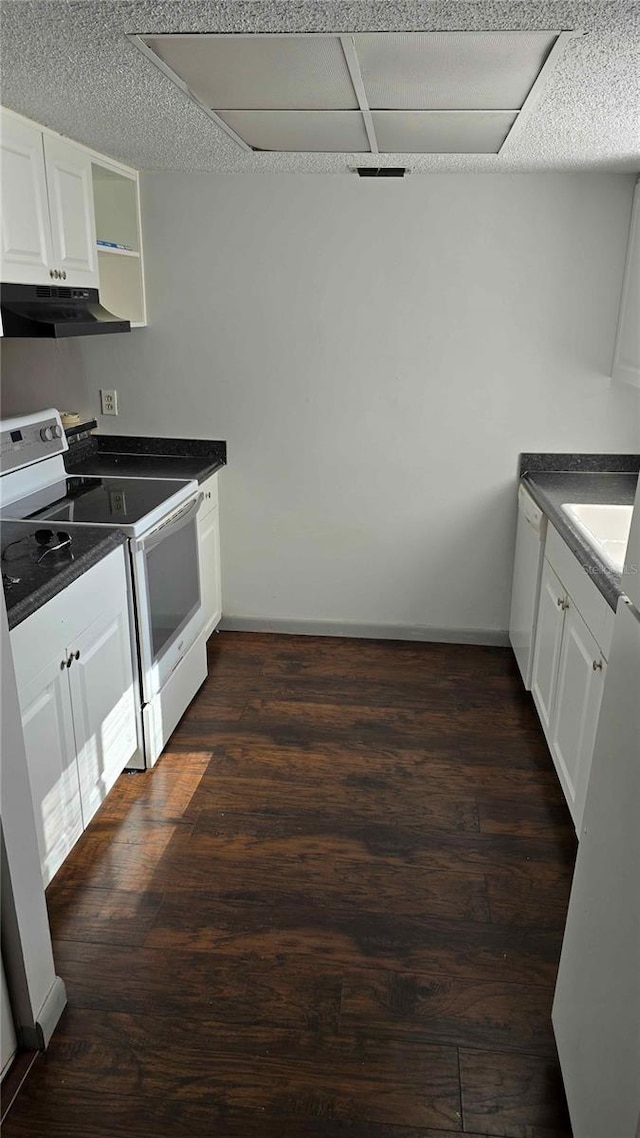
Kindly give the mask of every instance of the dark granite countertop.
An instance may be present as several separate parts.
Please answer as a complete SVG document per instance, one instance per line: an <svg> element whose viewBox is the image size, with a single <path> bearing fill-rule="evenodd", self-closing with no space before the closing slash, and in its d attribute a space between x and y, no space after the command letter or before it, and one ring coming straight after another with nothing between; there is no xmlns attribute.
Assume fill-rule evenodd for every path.
<svg viewBox="0 0 640 1138"><path fill-rule="evenodd" d="M621 575L612 570L605 564L562 509L563 503L633 504L638 480L637 470L587 470L578 468L573 470L527 469L521 477L532 496L592 579L612 609L616 608L619 598L624 592Z"/></svg>
<svg viewBox="0 0 640 1138"><path fill-rule="evenodd" d="M64 457L66 468L70 473L103 477L114 475L156 478L193 479L202 482L226 464L226 442L219 440L184 439L137 436L103 435L92 435L75 444L70 438L70 448Z"/></svg>
<svg viewBox="0 0 640 1138"><path fill-rule="evenodd" d="M582 473L638 472L640 468L640 454L610 454L578 453L529 453L520 454L520 474L543 471L547 472Z"/></svg>
<svg viewBox="0 0 640 1138"><path fill-rule="evenodd" d="M33 541L25 541L7 548L14 542L31 535L43 527L42 522L16 521L3 521L1 525L2 573L20 580L11 585L3 581L9 628L17 626L113 550L126 542L126 535L122 531L90 526L74 527L72 533L73 561L61 551L59 556L52 552L38 564L35 560L45 547L38 548Z"/></svg>

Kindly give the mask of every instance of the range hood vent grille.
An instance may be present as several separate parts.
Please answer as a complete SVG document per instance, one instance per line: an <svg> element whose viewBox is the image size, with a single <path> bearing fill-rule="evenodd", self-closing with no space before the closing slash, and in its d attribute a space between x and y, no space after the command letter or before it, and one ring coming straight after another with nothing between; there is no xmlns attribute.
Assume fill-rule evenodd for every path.
<svg viewBox="0 0 640 1138"><path fill-rule="evenodd" d="M73 296L72 289L68 287L46 286L36 286L36 297L41 298L54 298L69 299Z"/></svg>

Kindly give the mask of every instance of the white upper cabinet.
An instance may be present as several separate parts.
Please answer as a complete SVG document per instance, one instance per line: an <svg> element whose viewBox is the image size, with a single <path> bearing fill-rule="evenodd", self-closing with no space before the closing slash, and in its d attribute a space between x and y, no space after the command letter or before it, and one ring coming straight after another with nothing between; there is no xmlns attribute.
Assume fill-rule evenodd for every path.
<svg viewBox="0 0 640 1138"><path fill-rule="evenodd" d="M0 117L0 190L2 249L1 278L4 282L38 284L51 283L50 272L53 260L42 133L37 126L3 113Z"/></svg>
<svg viewBox="0 0 640 1138"><path fill-rule="evenodd" d="M138 172L34 123L11 111L0 109L0 206L1 219L0 278L3 283L93 288L99 289L101 302L110 312L138 327L146 325L146 308Z"/></svg>
<svg viewBox="0 0 640 1138"><path fill-rule="evenodd" d="M612 374L613 379L640 388L640 182L635 189L620 309L614 354Z"/></svg>
<svg viewBox="0 0 640 1138"><path fill-rule="evenodd" d="M1 280L6 283L39 284L61 284L68 287L99 287L92 181L92 167L90 153L58 136L42 130L35 124L3 111L0 118L2 237Z"/></svg>
<svg viewBox="0 0 640 1138"><path fill-rule="evenodd" d="M146 316L138 174L134 171L4 109L0 113L0 193L2 221L1 280L6 283L100 288L102 303L114 313L138 326L146 324Z"/></svg>
<svg viewBox="0 0 640 1138"><path fill-rule="evenodd" d="M53 266L60 272L67 286L99 287L92 179L92 162L88 152L56 136L44 134L44 149L51 227Z"/></svg>

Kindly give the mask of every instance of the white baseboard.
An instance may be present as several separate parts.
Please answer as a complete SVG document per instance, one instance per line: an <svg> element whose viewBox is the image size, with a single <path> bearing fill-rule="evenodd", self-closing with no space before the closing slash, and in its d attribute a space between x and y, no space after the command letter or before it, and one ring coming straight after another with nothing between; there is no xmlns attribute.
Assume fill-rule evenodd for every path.
<svg viewBox="0 0 640 1138"><path fill-rule="evenodd" d="M507 630L419 627L406 625L372 624L344 621L325 621L235 616L226 614L219 625L220 631L269 632L283 634L396 640L495 646L509 646L509 639Z"/></svg>

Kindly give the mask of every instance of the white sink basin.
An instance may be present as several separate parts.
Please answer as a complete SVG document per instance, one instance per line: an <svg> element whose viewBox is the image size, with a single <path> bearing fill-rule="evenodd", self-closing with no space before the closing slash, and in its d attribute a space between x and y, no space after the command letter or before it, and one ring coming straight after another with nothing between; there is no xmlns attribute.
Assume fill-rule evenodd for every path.
<svg viewBox="0 0 640 1138"><path fill-rule="evenodd" d="M583 504L563 504L562 508L605 563L616 572L621 573L623 569L631 524L633 505Z"/></svg>

